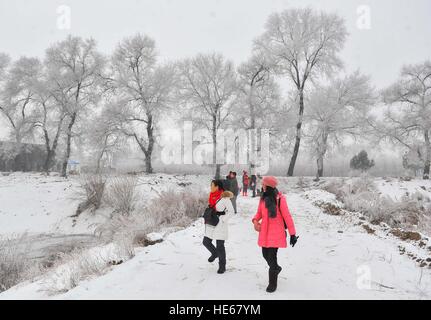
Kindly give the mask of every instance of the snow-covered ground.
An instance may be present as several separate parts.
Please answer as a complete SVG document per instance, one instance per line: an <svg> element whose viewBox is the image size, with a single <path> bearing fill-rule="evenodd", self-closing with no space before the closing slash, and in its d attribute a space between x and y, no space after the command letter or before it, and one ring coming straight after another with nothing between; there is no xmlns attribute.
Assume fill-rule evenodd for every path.
<svg viewBox="0 0 431 320"><path fill-rule="evenodd" d="M66 180L55 174L47 176L37 173L20 173L16 172L6 176L0 175L0 236L6 236L26 233L30 234L92 234L97 224L104 221L110 212L103 207L95 213L84 212L79 219L72 218L79 204L83 199L80 190L79 177L73 176ZM140 202L145 202L157 196L160 192L171 189L178 190L186 188L192 192L202 190L203 187L209 188L209 177L196 175L180 175L155 174L138 176L137 189Z"/></svg>
<svg viewBox="0 0 431 320"><path fill-rule="evenodd" d="M136 250L135 258L113 267L104 275L87 279L68 292L52 296L44 290L46 279L42 278L32 283L23 283L0 294L0 299L217 299L425 299L431 299L431 268L422 268L405 254L400 254L400 243L410 251L418 247L387 234L375 225L376 233L370 234L358 223L359 219L356 215L330 216L312 203L317 199L330 202L335 200L331 194L320 190L302 191L289 184L284 191L300 237L296 247L279 250L279 264L283 267L277 292L270 294L265 292L267 281L267 268L257 243L257 235L252 227L251 219L255 212L258 199L238 197L239 214L230 221L230 237L226 244L228 265L226 274L216 274L217 264L207 263L208 253L201 243L203 232L202 221L198 221L186 229L168 234L161 243ZM154 184L166 186L177 182L178 177L162 177L150 181L165 180ZM201 188L206 184L204 177L196 177L194 183ZM159 189L154 185L145 187ZM422 254L430 247L428 243Z"/></svg>
<svg viewBox="0 0 431 320"><path fill-rule="evenodd" d="M66 180L57 176L53 176L47 177L41 174L13 173L7 176L0 175L0 235L6 236L13 234L21 234L27 232L31 234L53 232L56 228L56 224L74 213L80 200L76 199L78 183L75 179Z"/></svg>

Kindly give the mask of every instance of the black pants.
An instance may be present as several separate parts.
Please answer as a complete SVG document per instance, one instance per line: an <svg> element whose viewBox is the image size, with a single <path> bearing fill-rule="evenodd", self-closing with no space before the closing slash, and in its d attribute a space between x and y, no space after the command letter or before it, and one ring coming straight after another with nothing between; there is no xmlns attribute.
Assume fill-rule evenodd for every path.
<svg viewBox="0 0 431 320"><path fill-rule="evenodd" d="M262 247L262 254L269 266L270 270L274 270L274 271L279 269L279 266L277 262L277 256L278 248L268 248Z"/></svg>
<svg viewBox="0 0 431 320"><path fill-rule="evenodd" d="M216 255L218 257L219 261L219 265L224 266L226 265L226 260L225 241L223 240L216 240L216 248L213 244L211 239L205 236L203 239L203 245L210 251L212 255Z"/></svg>

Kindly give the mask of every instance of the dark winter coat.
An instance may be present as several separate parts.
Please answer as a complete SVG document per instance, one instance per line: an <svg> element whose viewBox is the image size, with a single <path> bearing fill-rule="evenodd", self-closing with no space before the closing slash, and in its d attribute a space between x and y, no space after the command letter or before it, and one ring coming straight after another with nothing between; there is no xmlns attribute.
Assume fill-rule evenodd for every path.
<svg viewBox="0 0 431 320"><path fill-rule="evenodd" d="M256 175L252 175L251 177L251 181L250 185L252 188L256 187L257 183L257 177Z"/></svg>
<svg viewBox="0 0 431 320"><path fill-rule="evenodd" d="M223 182L224 190L232 192L234 196L237 196L239 193L239 188L238 183L236 178L230 178L223 180Z"/></svg>

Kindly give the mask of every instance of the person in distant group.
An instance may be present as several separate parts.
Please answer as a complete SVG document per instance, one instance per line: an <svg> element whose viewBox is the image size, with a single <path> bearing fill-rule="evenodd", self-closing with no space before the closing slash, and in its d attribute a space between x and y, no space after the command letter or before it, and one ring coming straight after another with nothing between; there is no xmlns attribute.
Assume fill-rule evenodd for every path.
<svg viewBox="0 0 431 320"><path fill-rule="evenodd" d="M272 176L265 176L262 181L262 193L256 214L252 220L255 230L259 233L258 240L258 244L262 249L263 256L269 267L269 283L266 292L275 292L277 285L278 275L282 269L277 262L277 256L278 248L287 248L287 233L285 229L287 226L290 236L290 245L294 246L297 241L295 226L289 210L285 196L276 189L278 182L276 178Z"/></svg>
<svg viewBox="0 0 431 320"><path fill-rule="evenodd" d="M248 172L244 170L243 173L242 182L243 186L242 193L243 196L247 196L247 192L249 187L249 177L247 173Z"/></svg>
<svg viewBox="0 0 431 320"><path fill-rule="evenodd" d="M261 197L261 188L258 188L258 186L261 186L262 182L262 177L258 172L256 175L256 187L257 185L256 190L257 196Z"/></svg>
<svg viewBox="0 0 431 320"><path fill-rule="evenodd" d="M235 214L237 213L237 205L236 203L239 192L239 187L237 179L237 173L233 171L232 171L230 175L230 187L229 192L230 190L233 194L233 197L231 198Z"/></svg>
<svg viewBox="0 0 431 320"><path fill-rule="evenodd" d="M228 236L228 219L232 216L234 211L231 200L230 200L233 196L232 192L223 190L223 182L220 180L213 180L211 183L211 190L208 201L209 207L214 208L219 217L219 221L216 226L205 224L205 235L203 239L203 245L210 251L211 255L208 260L210 262L214 262L218 257L219 261L219 267L217 273L221 274L226 271L226 259L225 242ZM215 247L211 240L216 240L216 245Z"/></svg>
<svg viewBox="0 0 431 320"><path fill-rule="evenodd" d="M226 175L225 179L221 181L223 181L223 186L224 190L233 191L231 190L233 186L231 178L232 172L233 171L229 171L228 175Z"/></svg>
<svg viewBox="0 0 431 320"><path fill-rule="evenodd" d="M258 177L254 174L251 175L250 183L250 187L252 191L252 196L253 198L256 197L257 178Z"/></svg>

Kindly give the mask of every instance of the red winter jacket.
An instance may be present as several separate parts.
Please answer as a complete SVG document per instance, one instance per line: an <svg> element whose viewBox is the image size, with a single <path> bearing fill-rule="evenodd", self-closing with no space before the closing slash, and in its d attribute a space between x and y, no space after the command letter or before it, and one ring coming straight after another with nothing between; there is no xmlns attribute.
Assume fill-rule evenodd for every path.
<svg viewBox="0 0 431 320"><path fill-rule="evenodd" d="M249 183L249 177L246 173L244 176L243 174L243 185L247 185L248 187Z"/></svg>
<svg viewBox="0 0 431 320"><path fill-rule="evenodd" d="M277 197L277 212L276 217L270 219L268 211L263 200L260 200L257 212L252 221L256 221L261 222L261 228L258 239L258 244L260 247L273 248L287 248L287 242L283 219L285 221L290 235L295 235L296 233L294 223L288 208L285 196L280 192ZM279 197L280 199L280 207L279 209L278 202Z"/></svg>

